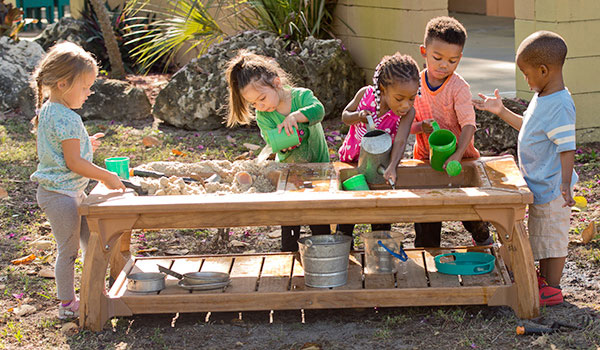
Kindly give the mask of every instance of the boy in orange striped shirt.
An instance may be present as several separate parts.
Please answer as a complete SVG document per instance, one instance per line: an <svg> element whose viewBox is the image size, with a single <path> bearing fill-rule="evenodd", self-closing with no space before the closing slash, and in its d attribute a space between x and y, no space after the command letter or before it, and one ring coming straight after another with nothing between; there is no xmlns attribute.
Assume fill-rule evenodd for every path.
<svg viewBox="0 0 600 350"><path fill-rule="evenodd" d="M471 100L471 93L468 83L459 75L455 71L462 57L462 52L467 36L464 26L453 17L435 17L427 23L424 44L420 47L421 53L426 62L426 68L421 73L421 95L418 102L414 104L417 111L411 130L416 136L416 141L414 149L414 159L429 160L429 151L428 138L432 130L431 123L434 119L441 128L451 130L456 136L458 141L455 153L450 156L444 165L453 160L460 161L464 158L477 158L481 155L474 146L474 135L476 128L476 120L475 113ZM415 223L415 247L439 247L441 239L441 222L435 223ZM487 222L469 221L463 221L463 225L472 235L475 245L487 245L493 243Z"/></svg>

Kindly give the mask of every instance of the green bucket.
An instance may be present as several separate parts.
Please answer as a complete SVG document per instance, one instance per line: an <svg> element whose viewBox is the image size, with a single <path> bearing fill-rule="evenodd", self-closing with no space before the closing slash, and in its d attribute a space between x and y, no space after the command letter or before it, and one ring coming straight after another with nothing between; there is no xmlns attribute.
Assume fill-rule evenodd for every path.
<svg viewBox="0 0 600 350"><path fill-rule="evenodd" d="M106 169L117 174L117 175L123 179L129 179L129 157L112 157L110 158L106 158L105 161Z"/></svg>
<svg viewBox="0 0 600 350"><path fill-rule="evenodd" d="M284 149L294 146L298 145L300 142L298 133L295 127L293 133L287 136L285 129L281 129L280 133L277 127L273 129L267 130L267 138L271 147L274 152L278 152Z"/></svg>
<svg viewBox="0 0 600 350"><path fill-rule="evenodd" d="M430 148L429 156L430 160L430 164L433 169L439 171L444 171L443 165L446 161L456 150L456 136L450 131L445 129L441 129L435 120L432 124L434 131L430 134L428 139Z"/></svg>
<svg viewBox="0 0 600 350"><path fill-rule="evenodd" d="M364 174L359 174L349 178L342 183L343 187L344 190L351 191L355 191L370 190L365 177Z"/></svg>

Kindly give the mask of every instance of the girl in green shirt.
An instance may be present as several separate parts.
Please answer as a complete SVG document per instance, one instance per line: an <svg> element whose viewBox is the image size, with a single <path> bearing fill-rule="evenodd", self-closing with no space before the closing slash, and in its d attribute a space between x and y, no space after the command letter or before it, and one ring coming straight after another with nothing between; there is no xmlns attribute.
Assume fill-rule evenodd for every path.
<svg viewBox="0 0 600 350"><path fill-rule="evenodd" d="M284 132L289 135L297 131L300 143L277 152L276 160L280 162L298 163L315 162L329 162L329 154L321 122L324 116L324 107L310 89L290 87L290 81L287 75L274 60L267 57L254 54L242 49L237 56L230 61L225 73L229 88L229 113L227 117L227 126L232 127L239 124L246 125L255 119L263 138L267 144L271 145L267 131L271 129L277 129L279 133ZM300 233L300 226L282 226L282 251L298 251L297 241ZM313 234L330 234L329 225L310 225ZM257 111L255 118L250 111L250 105Z"/></svg>

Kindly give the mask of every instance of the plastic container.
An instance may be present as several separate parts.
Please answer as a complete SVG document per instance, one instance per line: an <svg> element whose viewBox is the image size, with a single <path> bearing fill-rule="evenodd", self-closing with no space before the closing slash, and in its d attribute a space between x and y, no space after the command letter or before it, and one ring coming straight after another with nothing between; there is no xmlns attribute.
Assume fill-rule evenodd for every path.
<svg viewBox="0 0 600 350"><path fill-rule="evenodd" d="M443 166L446 161L456 150L456 136L450 131L445 129L441 129L435 120L432 124L434 131L429 136L428 140L430 148L430 164L432 168L438 171L444 171Z"/></svg>
<svg viewBox="0 0 600 350"><path fill-rule="evenodd" d="M323 288L337 287L346 284L348 275L348 270L350 246L352 241L351 237L343 235L318 235L314 236L301 238L298 240L299 248L304 275L305 285L310 287Z"/></svg>
<svg viewBox="0 0 600 350"><path fill-rule="evenodd" d="M403 237L401 233L386 231L374 231L361 234L365 245L365 265L364 272L367 274L375 274L396 273L396 259L403 261L407 261L407 257L402 247L402 241Z"/></svg>
<svg viewBox="0 0 600 350"><path fill-rule="evenodd" d="M342 183L343 189L349 191L355 191L370 190L370 189L366 180L366 178L363 174L359 174L349 178Z"/></svg>
<svg viewBox="0 0 600 350"><path fill-rule="evenodd" d="M123 179L129 179L129 157L112 157L105 159L105 165L107 170L115 173Z"/></svg>
<svg viewBox="0 0 600 350"><path fill-rule="evenodd" d="M454 253L442 254L435 257L434 259L437 270L441 273L455 275L475 275L488 273L493 271L496 257L490 254L478 252L456 252Z"/></svg>
<svg viewBox="0 0 600 350"><path fill-rule="evenodd" d="M461 173L462 169L462 167L461 163L455 160L448 162L448 164L446 166L446 173L450 176L457 176Z"/></svg>
<svg viewBox="0 0 600 350"><path fill-rule="evenodd" d="M267 137L269 141L269 144L274 152L278 152L284 149L294 146L298 145L300 142L299 136L295 127L293 132L288 136L283 128L280 133L277 128L273 129L267 130Z"/></svg>

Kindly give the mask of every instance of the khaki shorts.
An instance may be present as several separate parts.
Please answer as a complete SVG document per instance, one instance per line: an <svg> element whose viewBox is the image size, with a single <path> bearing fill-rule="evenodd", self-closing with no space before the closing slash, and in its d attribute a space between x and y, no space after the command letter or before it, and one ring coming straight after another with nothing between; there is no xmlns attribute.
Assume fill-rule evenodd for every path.
<svg viewBox="0 0 600 350"><path fill-rule="evenodd" d="M529 216L528 223L529 237L533 253L534 260L539 260L541 259L566 257L568 253L570 219L571 207L562 207L565 201L562 196L559 196L550 202L543 204L533 204L529 205Z"/></svg>

